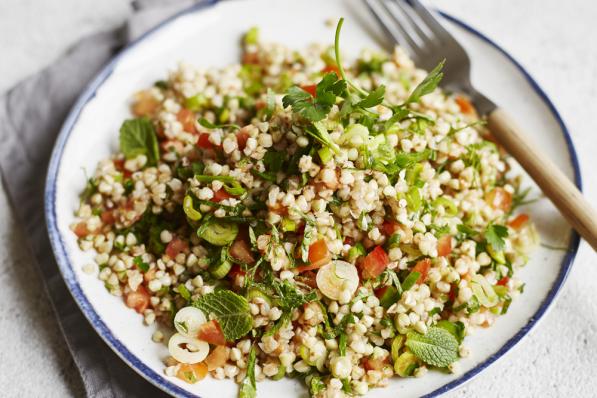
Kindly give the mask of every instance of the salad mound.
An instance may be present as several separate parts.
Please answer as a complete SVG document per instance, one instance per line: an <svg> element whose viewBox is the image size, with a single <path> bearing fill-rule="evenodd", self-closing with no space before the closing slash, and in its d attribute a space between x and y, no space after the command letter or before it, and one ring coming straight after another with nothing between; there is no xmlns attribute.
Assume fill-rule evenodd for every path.
<svg viewBox="0 0 597 398"><path fill-rule="evenodd" d="M200 68L182 64L165 79L134 95L131 108L134 117L123 122L119 135L120 151L101 161L88 181L72 227L82 250L96 250L95 262L84 267L85 272L98 274L108 290L144 317L145 324L159 323L152 340L168 346L169 356L164 359L166 375L194 384L207 376L237 380L241 398L257 395L257 380L301 377L312 397L334 397L366 394L370 388L386 386L391 377L422 377L430 368L459 372L458 359L471 354L464 344L469 329L491 326L524 288L515 271L526 263L528 250L537 242L537 234L527 214L512 214L525 197L503 151L492 141L473 105L462 95L439 90L443 63L428 73L417 68L400 47L391 54L365 49L353 63L342 63L339 42L343 19L339 20L334 46L313 45L300 51L260 40L258 28L251 28L244 37L242 63L218 69Z"/></svg>

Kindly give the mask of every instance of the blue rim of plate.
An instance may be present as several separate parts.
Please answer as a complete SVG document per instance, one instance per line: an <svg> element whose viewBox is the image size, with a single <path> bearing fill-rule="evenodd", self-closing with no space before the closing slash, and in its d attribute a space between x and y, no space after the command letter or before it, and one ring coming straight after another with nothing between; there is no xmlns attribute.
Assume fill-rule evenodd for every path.
<svg viewBox="0 0 597 398"><path fill-rule="evenodd" d="M81 112L88 102L93 99L98 89L111 74L119 61L129 50L154 33L181 16L209 8L216 4L220 0L204 0L168 18L126 46L105 66L87 86L72 108L60 132L54 147L49 164L44 198L46 222L51 243L60 271L72 295L85 316L99 335L121 359L152 384L170 394L180 397L196 398L197 396L167 380L165 376L157 373L144 364L139 358L129 351L121 341L115 336L97 313L81 289L67 254L65 245L58 230L55 204L56 188L56 181L64 148ZM572 231L567 253L563 260L560 271L549 292L535 314L529 319L528 323L503 345L499 350L484 361L457 379L431 392L423 397L436 397L456 388L471 380L521 341L545 314L555 299L567 277L578 249L580 241L578 234ZM439 12L443 17L486 42L507 58L523 75L528 83L542 100L556 120L565 138L570 159L574 172L575 185L582 190L580 170L576 153L568 130L556 108L543 90L519 62L492 40L482 33L456 18L443 12Z"/></svg>

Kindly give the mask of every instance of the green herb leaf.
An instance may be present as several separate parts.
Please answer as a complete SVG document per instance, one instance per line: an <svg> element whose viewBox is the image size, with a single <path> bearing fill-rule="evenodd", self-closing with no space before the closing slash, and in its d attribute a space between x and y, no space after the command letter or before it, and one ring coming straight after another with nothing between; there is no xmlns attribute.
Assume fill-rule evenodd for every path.
<svg viewBox="0 0 597 398"><path fill-rule="evenodd" d="M414 285L420 277L422 273L415 271L413 271L406 277L401 286L403 291L407 291L414 286Z"/></svg>
<svg viewBox="0 0 597 398"><path fill-rule="evenodd" d="M191 300L191 294L184 284L183 285L182 283L178 285L175 290L179 293L180 296L188 302Z"/></svg>
<svg viewBox="0 0 597 398"><path fill-rule="evenodd" d="M500 225L490 224L487 228L485 232L485 238L488 244L490 244L495 251L499 251L503 250L505 246L505 242L503 238L508 237L508 231L507 227Z"/></svg>
<svg viewBox="0 0 597 398"><path fill-rule="evenodd" d="M207 314L214 314L220 325L226 340L231 341L237 340L247 334L252 329L252 318L250 314L250 309L247 300L243 297L228 290L219 290L201 297L192 304Z"/></svg>
<svg viewBox="0 0 597 398"><path fill-rule="evenodd" d="M255 365L256 361L256 352L254 346L252 346L249 353L249 357L247 365L247 372L245 377L240 386L239 398L256 398L257 394L256 393Z"/></svg>
<svg viewBox="0 0 597 398"><path fill-rule="evenodd" d="M339 149L337 143L333 142L328 132L326 127L320 122L315 122L310 125L306 127L305 131L311 136L324 146L329 148L335 153L339 153Z"/></svg>
<svg viewBox="0 0 597 398"><path fill-rule="evenodd" d="M445 320L440 320L436 326L440 328L444 329L451 333L457 340L459 344L463 341L466 334L465 327L463 323L459 321L452 322Z"/></svg>
<svg viewBox="0 0 597 398"><path fill-rule="evenodd" d="M442 60L424 79L413 91L405 102L404 105L417 102L419 101L421 97L426 95L432 92L436 89L440 82L443 77L443 73L441 71L445 63L445 60Z"/></svg>
<svg viewBox="0 0 597 398"><path fill-rule="evenodd" d="M208 120L205 118L200 118L199 120L199 124L204 127L210 129L217 129L215 128L225 129L230 128L234 130L239 130L240 128L241 127L235 124L216 124L212 123Z"/></svg>
<svg viewBox="0 0 597 398"><path fill-rule="evenodd" d="M385 85L381 85L368 94L363 100L359 101L356 105L357 107L366 108L370 108L378 105L382 103L384 99L385 91Z"/></svg>
<svg viewBox="0 0 597 398"><path fill-rule="evenodd" d="M415 332L408 332L405 345L409 348L414 355L424 362L430 365L440 367L446 367L454 362L458 360L458 341L451 333L444 329L439 327L430 327L425 335Z"/></svg>
<svg viewBox="0 0 597 398"><path fill-rule="evenodd" d="M154 127L150 120L146 118L128 119L121 125L119 138L120 144L120 149L127 159L133 158L141 154L147 156L147 166L156 166L159 160L159 151L157 138Z"/></svg>
<svg viewBox="0 0 597 398"><path fill-rule="evenodd" d="M315 375L311 377L309 384L309 392L311 397L317 396L323 391L326 389L325 384L322 380L321 377Z"/></svg>
<svg viewBox="0 0 597 398"><path fill-rule="evenodd" d="M134 256L133 262L137 267L137 268L143 272L147 272L149 269L149 264L144 262L143 261L141 256L136 256L135 258Z"/></svg>
<svg viewBox="0 0 597 398"><path fill-rule="evenodd" d="M316 96L314 97L304 90L296 86L290 87L287 93L282 99L284 108L291 106L293 111L308 120L315 122L319 121L325 118L335 103L337 97L342 95L346 89L346 82L343 80L339 80L335 73L330 73L325 75L321 81L316 85Z"/></svg>
<svg viewBox="0 0 597 398"><path fill-rule="evenodd" d="M222 176L200 175L195 175L195 179L200 182L205 182L220 181L224 183L223 187L227 193L234 196L238 196L243 195L246 191L237 180L232 177L228 176Z"/></svg>

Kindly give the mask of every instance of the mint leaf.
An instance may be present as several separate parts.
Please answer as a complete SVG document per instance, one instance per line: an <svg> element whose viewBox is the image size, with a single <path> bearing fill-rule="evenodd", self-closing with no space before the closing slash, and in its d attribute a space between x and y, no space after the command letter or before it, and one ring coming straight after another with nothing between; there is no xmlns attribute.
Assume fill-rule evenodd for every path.
<svg viewBox="0 0 597 398"><path fill-rule="evenodd" d="M218 321L222 329L224 335L227 341L234 341L246 335L252 329L252 318L250 314L250 309L247 300L243 297L227 290L221 290L208 294L200 298L193 303L194 306L204 311L206 315L213 314Z"/></svg>
<svg viewBox="0 0 597 398"><path fill-rule="evenodd" d="M434 91L443 77L443 73L441 71L445 63L445 60L442 60L424 79L413 91L403 105L418 102L422 96L426 95Z"/></svg>
<svg viewBox="0 0 597 398"><path fill-rule="evenodd" d="M436 326L440 328L444 329L451 333L457 340L460 345L466 335L465 325L461 321L452 322L445 320L440 320Z"/></svg>
<svg viewBox="0 0 597 398"><path fill-rule="evenodd" d="M127 159L133 158L141 154L147 156L147 166L153 166L157 165L159 158L159 151L157 138L154 127L150 120L146 118L128 119L122 125L120 129L120 135L119 139L120 145L120 149Z"/></svg>
<svg viewBox="0 0 597 398"><path fill-rule="evenodd" d="M503 250L505 246L505 242L503 238L508 237L508 232L507 227L500 225L490 224L487 228L485 232L485 238L488 244L490 244L495 251L499 251Z"/></svg>
<svg viewBox="0 0 597 398"><path fill-rule="evenodd" d="M249 353L249 357L247 365L247 372L245 377L240 386L239 398L256 398L256 384L255 373L256 353L253 345Z"/></svg>
<svg viewBox="0 0 597 398"><path fill-rule="evenodd" d="M385 90L385 86L381 85L371 92L362 100L357 103L356 106L364 108L369 108L373 107L382 103L384 99Z"/></svg>
<svg viewBox="0 0 597 398"><path fill-rule="evenodd" d="M458 341L451 333L444 329L439 327L430 327L425 335L415 332L409 332L407 335L407 340L405 344L411 351L416 356L424 362L430 365L440 367L446 367L454 362L458 359Z"/></svg>

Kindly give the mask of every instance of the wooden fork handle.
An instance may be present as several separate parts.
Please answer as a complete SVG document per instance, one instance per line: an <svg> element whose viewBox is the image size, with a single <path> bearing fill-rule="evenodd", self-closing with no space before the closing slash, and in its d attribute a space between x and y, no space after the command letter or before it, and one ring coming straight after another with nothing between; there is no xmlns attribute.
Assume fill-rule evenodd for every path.
<svg viewBox="0 0 597 398"><path fill-rule="evenodd" d="M516 159L563 215L575 230L597 251L597 214L578 189L545 154L541 153L533 143L524 135L522 131L503 109L497 108L488 115L488 128L502 146Z"/></svg>

